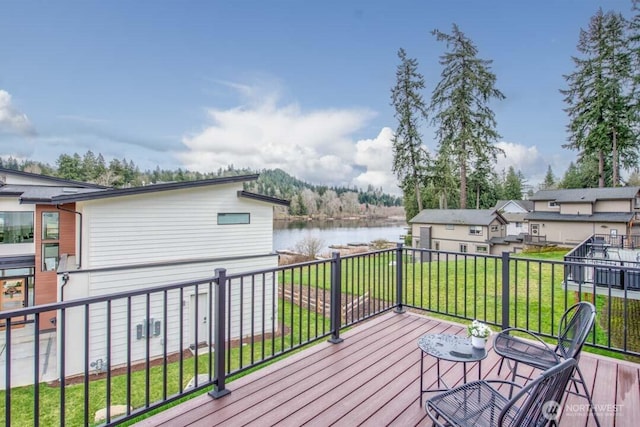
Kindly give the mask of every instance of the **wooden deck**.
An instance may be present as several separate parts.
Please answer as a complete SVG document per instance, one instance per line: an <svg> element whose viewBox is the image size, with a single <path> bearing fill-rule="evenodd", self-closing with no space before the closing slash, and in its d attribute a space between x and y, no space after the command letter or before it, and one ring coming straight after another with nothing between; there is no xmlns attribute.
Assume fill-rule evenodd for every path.
<svg viewBox="0 0 640 427"><path fill-rule="evenodd" d="M140 422L137 426L268 426L272 425L291 426L351 426L360 425L431 426L430 421L418 401L419 389L420 352L417 347L417 341L421 335L428 333L444 333L465 334L464 328L458 325L411 313L401 314L389 313L354 328L343 335L344 342L338 344L322 343L227 384L232 393L216 401L205 394ZM580 365L590 387L602 426L637 426L640 419L640 365L583 353ZM595 425L592 417L588 417L587 400L571 394L564 406L560 426ZM462 364L440 362L449 385L459 384L462 380ZM488 357L482 363L482 378L497 378L499 357L491 350ZM435 386L435 359L428 356L425 360L425 384ZM477 379L478 365L470 365L468 380Z"/></svg>

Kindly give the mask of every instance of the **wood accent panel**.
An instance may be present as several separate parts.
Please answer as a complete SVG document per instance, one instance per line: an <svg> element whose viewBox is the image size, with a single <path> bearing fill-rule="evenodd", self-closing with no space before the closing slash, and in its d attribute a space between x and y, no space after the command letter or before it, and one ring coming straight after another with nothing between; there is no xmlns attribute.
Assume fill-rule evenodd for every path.
<svg viewBox="0 0 640 427"><path fill-rule="evenodd" d="M75 255L76 241L76 214L56 209L55 206L45 205L36 205L35 218L35 271L34 280L35 296L34 301L36 305L57 302L57 271L42 271L42 212L55 212L59 213L59 238L57 241L59 244L59 255L64 254ZM53 329L52 319L56 316L55 312L41 314L39 327L41 330ZM64 205L65 209L75 210L75 202L74 204ZM55 240L47 240L47 242L56 242Z"/></svg>

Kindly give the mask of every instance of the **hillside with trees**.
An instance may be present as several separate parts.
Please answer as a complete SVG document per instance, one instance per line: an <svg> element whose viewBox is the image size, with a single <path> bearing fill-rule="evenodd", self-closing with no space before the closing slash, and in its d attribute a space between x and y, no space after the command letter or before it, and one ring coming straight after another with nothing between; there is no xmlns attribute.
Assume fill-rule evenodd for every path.
<svg viewBox="0 0 640 427"><path fill-rule="evenodd" d="M63 154L58 157L55 166L39 162L29 161L20 162L12 158L4 160L0 158L0 167L79 181L120 188L133 187L166 182L180 182L259 173L258 180L245 183L245 190L291 201L289 209L279 209L275 212L280 219L288 216L322 218L375 217L403 216L402 198L384 193L381 189L370 186L366 189L311 184L300 180L279 169L258 171L236 168L232 166L209 173L195 172L181 169L173 170L160 169L141 171L132 160L122 159L113 159L107 163L102 155L88 151L83 155L75 154Z"/></svg>

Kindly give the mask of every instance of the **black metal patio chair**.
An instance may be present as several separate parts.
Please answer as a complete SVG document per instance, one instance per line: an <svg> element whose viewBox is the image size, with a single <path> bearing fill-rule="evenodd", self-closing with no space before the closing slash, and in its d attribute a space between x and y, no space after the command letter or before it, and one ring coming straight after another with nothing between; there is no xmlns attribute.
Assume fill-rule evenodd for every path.
<svg viewBox="0 0 640 427"><path fill-rule="evenodd" d="M594 305L588 302L580 302L568 308L560 320L559 331L555 348L553 349L536 335L526 330L518 328L509 328L502 331L495 337L493 348L496 353L502 357L498 373L502 370L503 364L506 359L512 373L511 382L515 382L517 377L530 380L527 376L517 374L517 370L520 363L542 370L546 370L559 364L564 360L572 358L578 361L585 341L595 321L596 311ZM589 391L580 368L576 365L571 381L576 391L571 390L567 392L581 396L587 399L596 424L600 426ZM528 339L523 339L510 334L513 332L520 332L525 334ZM582 386L584 392L580 393L578 383ZM513 367L509 363L513 361Z"/></svg>
<svg viewBox="0 0 640 427"><path fill-rule="evenodd" d="M569 381L577 364L576 359L567 359L545 371L524 386L501 380L481 380L467 383L428 399L425 404L425 410L435 425L456 427L469 426L515 426L520 427L543 426L557 419L558 411ZM513 386L521 389L516 395L509 399L501 394L492 384Z"/></svg>

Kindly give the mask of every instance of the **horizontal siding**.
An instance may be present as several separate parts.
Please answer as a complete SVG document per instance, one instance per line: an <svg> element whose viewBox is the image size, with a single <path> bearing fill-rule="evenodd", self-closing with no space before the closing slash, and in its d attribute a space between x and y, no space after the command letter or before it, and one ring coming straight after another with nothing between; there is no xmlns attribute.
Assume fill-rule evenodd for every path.
<svg viewBox="0 0 640 427"><path fill-rule="evenodd" d="M243 198L238 198L236 193L242 185L234 184L185 190L86 202L80 204L84 218L84 268L94 268L186 259L254 255L272 252L272 205ZM217 226L217 214L226 212L248 212L251 216L251 224Z"/></svg>
<svg viewBox="0 0 640 427"><path fill-rule="evenodd" d="M212 278L216 268L227 268L227 274L235 274L244 271L272 268L277 265L277 257L268 257L248 260L237 260L218 265L211 263L99 272L76 273L71 275L65 291L72 295L75 286L85 286L88 280L90 296L110 294L133 289L140 289L190 280ZM229 315L231 339L250 336L252 320L254 334L260 334L264 325L266 333L271 332L273 315L274 279L273 275L231 281L226 293L231 302ZM164 293L153 294L150 299L150 318L161 321L161 335L149 337L149 356L153 358L162 356L164 351L163 334L167 327L167 353L174 353L188 348L192 342L193 314L192 297L195 293L195 287L185 288L181 296L178 290L167 292L167 323L164 322ZM112 367L126 363L128 338L131 346L131 357L134 362L144 360L146 356L146 339L136 339L136 325L142 324L146 316L147 299L145 295L131 298L131 330L127 329L127 300L113 301L111 308L111 337L110 356ZM106 361L109 357L107 342L107 306L105 302L91 308L89 316L89 361L94 362L100 359ZM81 339L67 341L65 370L69 376L83 372L84 344ZM73 308L66 311L67 336L84 337L85 320L84 308ZM198 285L198 293L208 295L209 284ZM199 337L198 341L209 340L207 336ZM181 323L180 314L181 305L183 310ZM180 324L183 335L180 341ZM277 314L277 297L275 310Z"/></svg>

